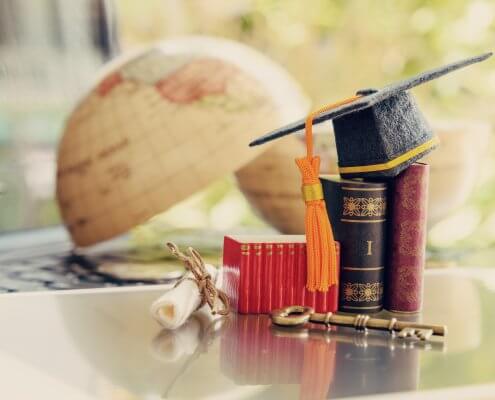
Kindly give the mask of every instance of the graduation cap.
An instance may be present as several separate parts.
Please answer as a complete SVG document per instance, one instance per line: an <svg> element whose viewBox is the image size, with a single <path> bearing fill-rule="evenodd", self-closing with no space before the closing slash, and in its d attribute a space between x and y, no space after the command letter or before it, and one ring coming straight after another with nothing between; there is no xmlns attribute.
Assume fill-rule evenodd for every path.
<svg viewBox="0 0 495 400"><path fill-rule="evenodd" d="M334 127L340 175L345 178L383 178L395 176L411 164L431 151L437 144L437 140L408 90L456 70L489 58L493 53L487 53L470 58L428 71L397 83L386 86L380 90L368 89L358 91L356 96L327 106L310 114L305 120L298 121L259 138L251 143L250 146L258 145L300 130L305 127L306 133L307 156L295 160L302 174L302 193L306 206L305 224L307 255L307 288L311 291L326 291L329 287L338 283L338 264L333 235L323 197L323 192L319 178L320 158L313 155L312 125L331 119Z"/></svg>
<svg viewBox="0 0 495 400"><path fill-rule="evenodd" d="M486 60L493 53L487 53L436 68L399 82L388 85L379 90L373 89L360 90L350 102L344 101L342 105L330 109L314 116L313 125L331 119L333 123L338 157L339 172L343 178L382 178L395 176L411 164L431 151L438 144L429 125L419 109L413 97L408 90L466 66ZM278 129L251 142L249 146L256 146L303 129L305 125L304 119Z"/></svg>

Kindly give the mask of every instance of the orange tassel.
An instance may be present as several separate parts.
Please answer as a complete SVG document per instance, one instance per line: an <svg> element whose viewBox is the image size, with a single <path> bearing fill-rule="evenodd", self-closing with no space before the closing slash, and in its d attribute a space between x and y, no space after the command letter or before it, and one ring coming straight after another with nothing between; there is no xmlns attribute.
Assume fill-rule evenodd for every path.
<svg viewBox="0 0 495 400"><path fill-rule="evenodd" d="M323 196L322 186L319 179L320 165L320 158L313 155L313 138L312 127L314 117L320 113L354 101L361 96L354 96L340 102L328 105L308 115L305 126L307 153L306 157L300 158L295 160L302 174L302 186L303 198L306 203L305 225L307 254L307 281L306 286L309 291L327 291L329 287L337 284L337 273L338 267L334 239Z"/></svg>

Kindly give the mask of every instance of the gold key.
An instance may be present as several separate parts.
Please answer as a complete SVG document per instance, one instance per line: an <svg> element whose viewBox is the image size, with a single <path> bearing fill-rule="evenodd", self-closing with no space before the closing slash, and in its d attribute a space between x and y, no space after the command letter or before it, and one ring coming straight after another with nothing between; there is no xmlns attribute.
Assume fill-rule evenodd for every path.
<svg viewBox="0 0 495 400"><path fill-rule="evenodd" d="M353 327L357 330L364 331L368 329L374 329L388 331L392 334L398 333L398 338L412 338L422 340L429 340L432 335L443 336L447 336L447 327L444 325L437 325L423 324L406 321L401 321L394 318L389 319L373 318L367 315L359 314L355 315L349 315L335 314L331 312L327 313L315 313L311 307L299 306L291 306L280 309L271 312L271 319L274 324L287 327L294 326L300 326L310 322L319 324Z"/></svg>

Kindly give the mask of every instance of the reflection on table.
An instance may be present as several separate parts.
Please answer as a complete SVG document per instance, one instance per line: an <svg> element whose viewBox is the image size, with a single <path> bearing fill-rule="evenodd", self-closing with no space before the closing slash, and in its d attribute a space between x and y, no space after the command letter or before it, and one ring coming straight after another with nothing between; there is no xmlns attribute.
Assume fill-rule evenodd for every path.
<svg viewBox="0 0 495 400"><path fill-rule="evenodd" d="M272 326L267 316L246 316L238 315L230 321L221 339L220 358L221 371L239 385L299 384L299 399L315 399L414 390L418 388L419 354L423 351L443 351L443 342L428 343L416 341L405 341L380 332L357 332L350 328L333 327L329 330L311 324L309 328L284 328Z"/></svg>
<svg viewBox="0 0 495 400"><path fill-rule="evenodd" d="M136 288L31 294L0 294L0 373L2 377L2 394L25 392L27 398L42 398L48 383L67 398L124 400L172 398L249 399L300 399L337 398L361 395L416 391L495 383L495 344L492 333L495 328L495 273L488 270L444 270L426 273L424 314L406 317L449 326L449 335L444 342L438 341L428 344L417 342L404 342L385 333L370 330L366 336L349 328L333 328L327 332L322 326L310 325L302 329L274 328L267 316L235 315L224 321L212 320L205 310L198 312L179 329L172 331L162 330L149 315L149 306L164 290L160 287Z"/></svg>

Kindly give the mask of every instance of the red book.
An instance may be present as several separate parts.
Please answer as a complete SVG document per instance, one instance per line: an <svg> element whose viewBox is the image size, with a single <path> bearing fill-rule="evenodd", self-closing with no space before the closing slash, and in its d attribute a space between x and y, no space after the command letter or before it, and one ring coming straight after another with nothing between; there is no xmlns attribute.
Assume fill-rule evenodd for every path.
<svg viewBox="0 0 495 400"><path fill-rule="evenodd" d="M423 286L423 275L425 252L429 171L429 166L421 163L414 163L394 179L391 204L391 219L392 223L389 228L390 252L387 268L387 283L385 291L386 303L386 308L391 311L400 312L417 312L421 309Z"/></svg>
<svg viewBox="0 0 495 400"><path fill-rule="evenodd" d="M243 314L251 314L268 313L274 309L290 305L303 305L312 307L318 312L333 312L337 310L338 294L338 286L333 286L326 292L310 292L305 288L306 282L306 260L305 237L301 235L282 235L278 236L227 236L224 240L224 254L223 261L225 273L222 287L229 297L233 308ZM335 242L338 256L340 257L339 244Z"/></svg>
<svg viewBox="0 0 495 400"><path fill-rule="evenodd" d="M305 303L303 304L313 304L313 308L315 308L316 302L316 292L312 292L307 289L306 286L306 272L304 275L304 287L303 285L304 299ZM306 247L304 247L303 252L303 260L306 260L307 256ZM340 260L339 263L340 265Z"/></svg>

